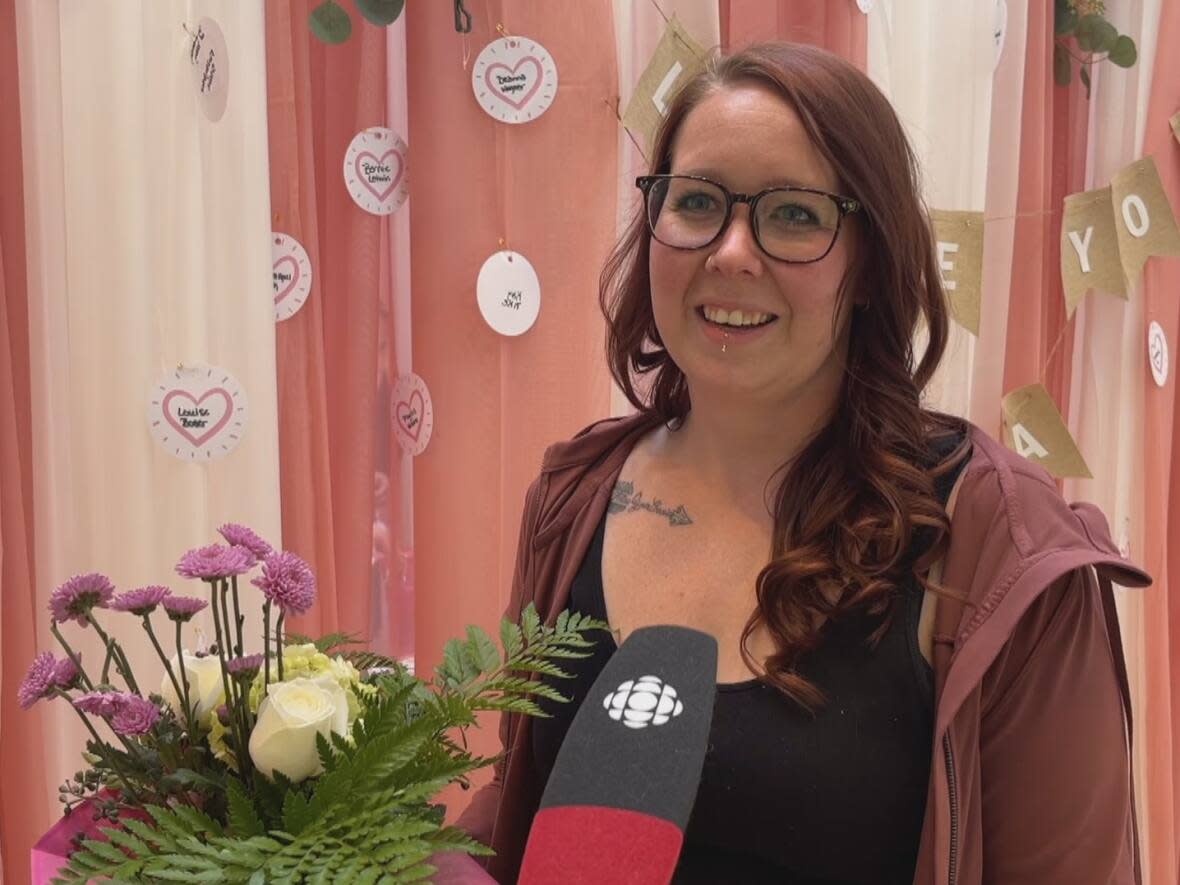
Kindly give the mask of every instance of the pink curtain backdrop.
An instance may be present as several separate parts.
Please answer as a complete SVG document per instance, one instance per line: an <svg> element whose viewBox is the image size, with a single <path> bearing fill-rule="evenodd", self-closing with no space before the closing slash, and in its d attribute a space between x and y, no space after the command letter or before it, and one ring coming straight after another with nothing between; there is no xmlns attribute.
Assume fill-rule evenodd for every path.
<svg viewBox="0 0 1180 885"><path fill-rule="evenodd" d="M34 568L30 377L19 85L14 0L0 0L0 107L5 108L6 125L0 129L0 389L0 402L7 406L0 420L0 587L4 588L0 616L0 818L0 860L3 866L3 879L13 883L29 881L29 850L43 822L52 816L43 787L45 765L41 751L48 737L43 720L44 705L25 712L17 703L17 689L36 651L36 625L43 615L37 607Z"/></svg>
<svg viewBox="0 0 1180 885"><path fill-rule="evenodd" d="M784 40L820 46L841 56L864 70L866 66L867 20L852 1L835 3L821 0L720 0L721 43L725 49L735 49L750 43L771 40Z"/></svg>
<svg viewBox="0 0 1180 885"><path fill-rule="evenodd" d="M452 4L411 4L407 10L409 126L415 137L412 164L412 214L413 369L431 389L435 429L428 449L414 461L417 671L427 675L440 659L444 642L473 622L495 631L507 600L525 490L538 471L545 446L608 414L610 385L603 358L603 326L596 299L597 275L612 242L615 220L617 122L612 98L617 94L614 34L609 3L559 4L503 1L472 5L475 29L465 37L454 32ZM472 68L479 50L498 36L497 24L510 34L539 40L555 59L561 86L551 107L536 121L518 126L501 124L479 108L472 93ZM536 325L517 339L501 337L485 324L475 304L475 284L482 262L501 248L501 241L530 260L540 280L542 303ZM490 717L472 741L476 751L497 751L495 723ZM465 795L449 793L451 814L465 807Z"/></svg>
<svg viewBox="0 0 1180 885"><path fill-rule="evenodd" d="M310 298L295 316L277 325L276 338L279 408L283 546L306 558L318 574L319 597L314 610L288 624L287 629L316 636L338 630L372 638L372 574L377 424L383 402L379 398L379 329L391 282L385 245L389 221L358 208L343 185L342 160L355 133L365 128L386 125L386 32L354 16L354 34L343 46L327 46L312 36L308 28L309 0L266 4L266 26L271 198L274 229L298 239L307 250L314 274ZM387 498L396 497L387 484L383 491Z"/></svg>
<svg viewBox="0 0 1180 885"><path fill-rule="evenodd" d="M1147 379L1147 365L1143 366L1146 387L1145 418L1142 434L1145 486L1145 538L1144 565L1157 580L1145 599L1147 701L1137 727L1146 729L1148 781L1139 788L1146 791L1146 806L1151 835L1151 867L1160 882L1180 880L1180 767L1176 762L1180 749L1180 602L1171 591L1170 577L1180 571L1180 470L1174 469L1180 450L1177 442L1178 425L1176 364L1180 335L1180 261L1174 258L1151 258L1145 266L1141 290L1145 303L1145 323L1159 322L1168 338L1172 367L1167 385L1161 389ZM1174 212L1180 211L1180 152L1167 122L1180 106L1180 59L1174 49L1180 42L1180 5L1164 2L1161 13L1143 153L1154 158Z"/></svg>

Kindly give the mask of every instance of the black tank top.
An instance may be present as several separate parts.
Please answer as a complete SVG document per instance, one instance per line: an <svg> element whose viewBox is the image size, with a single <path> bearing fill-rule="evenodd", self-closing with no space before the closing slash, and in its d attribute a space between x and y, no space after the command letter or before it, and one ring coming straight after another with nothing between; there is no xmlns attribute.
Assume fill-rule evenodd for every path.
<svg viewBox="0 0 1180 885"><path fill-rule="evenodd" d="M933 675L918 646L918 622L924 592L913 577L903 586L890 627L874 650L865 641L881 621L860 612L830 623L820 647L799 662L798 671L825 692L827 703L813 716L773 688L755 680L718 684L710 740L697 797L674 883L792 883L796 885L872 885L912 882L925 809L932 747ZM586 634L597 643L591 657L561 662L574 680L547 680L572 701L567 704L541 702L550 719L536 718L531 725L534 761L541 784L547 782L563 738L593 682L617 647L612 637L599 632ZM601 572L605 515L572 586L569 608L606 621ZM939 478L936 488L944 504L958 471ZM936 447L943 457L961 441L961 436Z"/></svg>

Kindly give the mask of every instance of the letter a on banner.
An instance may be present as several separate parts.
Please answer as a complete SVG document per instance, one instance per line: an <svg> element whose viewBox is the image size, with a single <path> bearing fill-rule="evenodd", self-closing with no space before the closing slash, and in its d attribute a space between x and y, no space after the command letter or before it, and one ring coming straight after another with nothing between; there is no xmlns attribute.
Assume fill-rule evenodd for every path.
<svg viewBox="0 0 1180 885"><path fill-rule="evenodd" d="M1019 388L1004 396L1001 405L1006 444L1023 457L1040 464L1056 478L1072 477L1093 478L1059 411L1046 389L1039 383Z"/></svg>
<svg viewBox="0 0 1180 885"><path fill-rule="evenodd" d="M674 15L669 22L646 68L640 77L623 116L623 125L643 140L650 150L657 130L673 97L693 75L703 68L706 51L685 30Z"/></svg>

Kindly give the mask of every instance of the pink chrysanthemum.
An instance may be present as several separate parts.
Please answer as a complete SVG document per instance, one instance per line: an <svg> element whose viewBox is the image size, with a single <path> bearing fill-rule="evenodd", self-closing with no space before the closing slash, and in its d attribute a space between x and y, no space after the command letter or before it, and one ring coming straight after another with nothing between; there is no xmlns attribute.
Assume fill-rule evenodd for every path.
<svg viewBox="0 0 1180 885"><path fill-rule="evenodd" d="M93 691L82 694L72 700L74 707L84 713L109 718L115 715L118 711L122 695L118 692L104 691Z"/></svg>
<svg viewBox="0 0 1180 885"><path fill-rule="evenodd" d="M236 676L240 676L244 678L253 678L261 667L264 661L264 655L260 653L233 658L227 661L227 669L230 674Z"/></svg>
<svg viewBox="0 0 1180 885"><path fill-rule="evenodd" d="M245 547L260 561L274 552L272 546L254 531L248 527L235 523L226 523L217 530L229 545Z"/></svg>
<svg viewBox="0 0 1180 885"><path fill-rule="evenodd" d="M115 597L109 607L113 610L131 613L137 615L148 615L171 593L167 587L156 585L151 585L122 593Z"/></svg>
<svg viewBox="0 0 1180 885"><path fill-rule="evenodd" d="M176 566L177 573L184 577L206 580L221 579L243 574L253 568L257 561L256 557L245 547L213 544L188 551Z"/></svg>
<svg viewBox="0 0 1180 885"><path fill-rule="evenodd" d="M62 623L68 620L74 620L85 627L87 617L93 608L106 606L114 594L114 586L107 577L98 573L90 573L72 577L55 589L51 595L49 606L55 622Z"/></svg>
<svg viewBox="0 0 1180 885"><path fill-rule="evenodd" d="M58 664L51 652L42 652L35 657L28 670L24 679L18 689L18 702L22 709L28 709L39 700L49 695L56 684L56 673Z"/></svg>
<svg viewBox="0 0 1180 885"><path fill-rule="evenodd" d="M314 574L306 562L295 554L285 551L272 554L263 561L262 574L251 581L286 614L301 614L309 610L315 601L316 591L316 582Z"/></svg>
<svg viewBox="0 0 1180 885"><path fill-rule="evenodd" d="M64 688L72 688L76 687L80 676L80 671L78 667L71 658L67 657L56 663L54 674L54 684L59 687Z"/></svg>
<svg viewBox="0 0 1180 885"><path fill-rule="evenodd" d="M207 607L207 601L193 597L169 595L162 600L162 605L171 620L182 622L187 622L197 613Z"/></svg>
<svg viewBox="0 0 1180 885"><path fill-rule="evenodd" d="M132 736L145 734L150 731L160 717L160 711L156 704L134 694L123 693L119 695L115 712L110 721L112 730L123 736Z"/></svg>

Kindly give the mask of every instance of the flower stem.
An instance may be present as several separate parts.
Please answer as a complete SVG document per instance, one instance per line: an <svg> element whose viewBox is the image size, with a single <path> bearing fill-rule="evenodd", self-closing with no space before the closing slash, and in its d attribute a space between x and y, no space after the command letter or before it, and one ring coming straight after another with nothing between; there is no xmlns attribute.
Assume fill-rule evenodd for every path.
<svg viewBox="0 0 1180 885"><path fill-rule="evenodd" d="M278 673L277 678L279 682L283 682L283 656L282 631L285 615L280 609L280 613L276 623L275 637Z"/></svg>
<svg viewBox="0 0 1180 885"><path fill-rule="evenodd" d="M243 653L243 629L244 619L239 610L239 599L237 581L237 576L232 576L232 588L233 608L235 621L236 635L235 656L241 656Z"/></svg>
<svg viewBox="0 0 1180 885"><path fill-rule="evenodd" d="M226 655L226 644L222 629L221 618L219 612L222 602L219 598L221 594L221 580L213 579L210 583L212 594L212 607L217 649L226 705L229 710L234 711L232 683L228 673ZM241 736L238 729L236 716L231 716L231 727L235 742L235 754L241 754ZM216 709L212 715L217 716Z"/></svg>
<svg viewBox="0 0 1180 885"><path fill-rule="evenodd" d="M263 604L264 633L263 637L264 643L264 680L262 696L265 698L268 692L270 680L270 660L271 656L270 641L270 621L271 603L269 599Z"/></svg>
<svg viewBox="0 0 1180 885"><path fill-rule="evenodd" d="M130 691L140 695L139 688L135 680L128 661L119 643L108 635L101 627L91 612L86 615L87 621L97 632L107 648L113 653L116 666L123 677Z"/></svg>
<svg viewBox="0 0 1180 885"><path fill-rule="evenodd" d="M165 654L153 630L149 613L142 616L145 630L151 642L162 662L173 686L177 698L184 706L186 699L169 660ZM185 706L184 716L187 729L191 739L194 733L190 710Z"/></svg>
<svg viewBox="0 0 1180 885"><path fill-rule="evenodd" d="M59 631L57 621L51 622L51 633L55 637L79 672L80 678L87 689L92 691L94 688L93 684L83 669L79 655L73 651Z"/></svg>
<svg viewBox="0 0 1180 885"><path fill-rule="evenodd" d="M175 630L177 654L181 677L180 681L182 689L181 697L183 706L186 712L186 719L190 724L190 740L196 740L195 725L193 718L194 712L191 706L188 678L184 662L184 653L182 643L182 621L176 620Z"/></svg>

